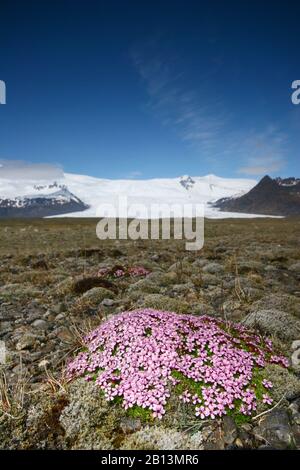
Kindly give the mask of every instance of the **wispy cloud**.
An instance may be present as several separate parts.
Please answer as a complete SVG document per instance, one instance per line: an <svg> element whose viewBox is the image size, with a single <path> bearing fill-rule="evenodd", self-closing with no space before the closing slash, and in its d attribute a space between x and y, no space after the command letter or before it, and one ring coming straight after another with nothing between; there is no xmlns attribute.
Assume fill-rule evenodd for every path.
<svg viewBox="0 0 300 470"><path fill-rule="evenodd" d="M63 169L60 167L55 165L43 163L31 163L24 161L20 160L16 160L0 159L0 178L12 179L37 180L45 180L58 179L64 176Z"/></svg>
<svg viewBox="0 0 300 470"><path fill-rule="evenodd" d="M183 142L196 148L199 154L215 166L225 162L236 162L238 174L257 176L267 173L273 173L282 169L285 165L287 144L287 138L280 130L268 123L263 127L252 130L240 127L233 110L226 107L224 100L219 96L214 85L222 66L222 61L213 61L209 66L205 65L205 71L197 82L197 89L188 83L193 83L178 57L173 55L169 50L164 50L162 41L152 40L132 50L131 55L134 65L140 76L147 92L148 98L147 106L161 121L163 125L173 129Z"/></svg>
<svg viewBox="0 0 300 470"><path fill-rule="evenodd" d="M238 168L237 172L241 174L260 176L269 173L271 174L279 171L286 165L286 153L287 137L276 128L270 125L264 132L259 133L255 132L249 135L242 144L242 148L244 149L244 157L245 165Z"/></svg>
<svg viewBox="0 0 300 470"><path fill-rule="evenodd" d="M142 172L137 170L136 171L132 171L128 173L124 176L127 179L134 179L138 178L142 176Z"/></svg>
<svg viewBox="0 0 300 470"><path fill-rule="evenodd" d="M132 48L131 55L134 64L145 85L149 99L147 105L160 119L163 124L173 128L183 141L198 146L203 150L211 148L218 140L226 122L226 116L221 102L214 99L210 99L206 96L204 100L206 82L209 78L209 74L205 76L197 91L186 85L188 79L177 57L173 55L168 51L158 52L156 41L150 41L141 47Z"/></svg>

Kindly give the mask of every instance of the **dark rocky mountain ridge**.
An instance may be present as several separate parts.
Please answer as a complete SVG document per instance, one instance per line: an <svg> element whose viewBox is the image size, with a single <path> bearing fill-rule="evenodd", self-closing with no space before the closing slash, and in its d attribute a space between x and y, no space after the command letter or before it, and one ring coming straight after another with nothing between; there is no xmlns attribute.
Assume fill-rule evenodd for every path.
<svg viewBox="0 0 300 470"><path fill-rule="evenodd" d="M265 176L260 180L258 184L247 193L240 197L234 198L223 198L214 203L214 207L218 207L223 211L237 212L258 214L284 216L300 215L300 179L294 178L279 178L273 179L269 176Z"/></svg>

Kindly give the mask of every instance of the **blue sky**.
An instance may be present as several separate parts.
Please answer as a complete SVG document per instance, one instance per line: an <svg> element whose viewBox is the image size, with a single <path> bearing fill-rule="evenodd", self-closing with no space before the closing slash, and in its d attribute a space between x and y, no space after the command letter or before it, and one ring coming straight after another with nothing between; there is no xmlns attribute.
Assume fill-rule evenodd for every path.
<svg viewBox="0 0 300 470"><path fill-rule="evenodd" d="M7 105L0 105L0 160L21 161L59 165L66 171L110 178L131 178L172 177L184 174L199 175L212 173L222 176L258 178L265 174L299 177L300 107L291 103L291 82L300 78L299 34L300 5L293 1L182 1L144 2L132 0L114 1L29 1L1 0L0 57L0 79L5 81L7 89Z"/></svg>

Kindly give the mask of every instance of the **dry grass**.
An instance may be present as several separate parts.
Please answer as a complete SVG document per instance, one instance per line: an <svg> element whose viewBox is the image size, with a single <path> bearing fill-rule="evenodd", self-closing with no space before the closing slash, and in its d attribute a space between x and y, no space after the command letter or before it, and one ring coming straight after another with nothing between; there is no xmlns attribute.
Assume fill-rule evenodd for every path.
<svg viewBox="0 0 300 470"><path fill-rule="evenodd" d="M14 419L17 419L23 411L24 405L25 394L27 393L28 379L27 373L24 370L21 357L20 358L20 367L16 382L11 385L8 384L7 373L3 367L0 373L0 409L3 414L5 414Z"/></svg>

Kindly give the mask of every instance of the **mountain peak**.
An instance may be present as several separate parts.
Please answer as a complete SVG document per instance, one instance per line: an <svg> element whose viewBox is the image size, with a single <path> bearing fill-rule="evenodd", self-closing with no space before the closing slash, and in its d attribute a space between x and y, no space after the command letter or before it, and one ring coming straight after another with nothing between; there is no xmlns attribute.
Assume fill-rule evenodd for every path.
<svg viewBox="0 0 300 470"><path fill-rule="evenodd" d="M265 175L260 181L261 182L269 181L273 181L273 180L269 175Z"/></svg>
<svg viewBox="0 0 300 470"><path fill-rule="evenodd" d="M180 177L180 184L187 190L191 189L194 186L195 182L192 178L191 176L187 175Z"/></svg>
<svg viewBox="0 0 300 470"><path fill-rule="evenodd" d="M277 182L268 175L265 175L258 183L256 187L257 188L275 188L278 186Z"/></svg>
<svg viewBox="0 0 300 470"><path fill-rule="evenodd" d="M259 182L259 183L243 196L233 199L228 198L217 201L215 206L225 211L231 211L249 213L284 216L291 215L300 215L300 195L297 184L280 184L282 179L272 179L270 176L266 175Z"/></svg>

